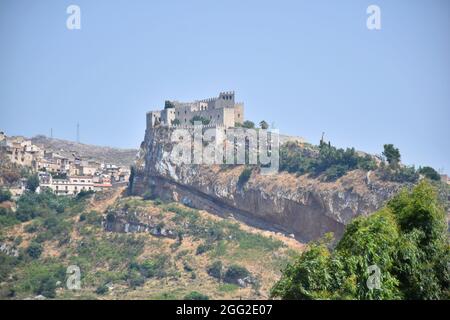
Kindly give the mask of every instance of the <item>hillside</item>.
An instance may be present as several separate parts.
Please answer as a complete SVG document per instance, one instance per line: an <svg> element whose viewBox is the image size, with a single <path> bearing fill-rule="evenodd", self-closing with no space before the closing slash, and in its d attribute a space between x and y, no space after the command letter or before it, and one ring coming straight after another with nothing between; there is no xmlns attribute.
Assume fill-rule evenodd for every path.
<svg viewBox="0 0 450 320"><path fill-rule="evenodd" d="M135 159L138 149L124 149L92 145L91 145L47 137L42 135L39 135L32 138L31 139L33 143L44 148L58 153L67 157L75 154L87 160L94 160L99 162L110 163L123 166L130 166Z"/></svg>
<svg viewBox="0 0 450 320"><path fill-rule="evenodd" d="M282 268L303 250L303 245L294 240L275 233L249 227L232 219L223 219L204 211L195 210L176 203L163 203L159 200L144 200L139 197L123 197L122 190L107 193L101 193L80 199L58 198L50 194L31 195L20 200L16 207L16 203L2 203L5 208L12 206L16 212L3 214L11 220L2 220L0 232L0 298L24 299L42 295L48 298L69 299L181 299L198 295L205 296L211 299L266 299L273 284L280 277ZM65 285L67 279L66 270L69 265L79 266L81 271L81 290L66 290ZM25 216L28 205L32 205L36 214Z"/></svg>
<svg viewBox="0 0 450 320"><path fill-rule="evenodd" d="M321 148L296 141L283 144L280 154L280 173L269 175L260 174L261 168L257 166L229 165L178 165L170 157L174 146L171 129L159 127L147 131L140 155L138 171L134 178L133 187L134 194L143 194L149 192L158 197L186 203L195 208L204 209L222 216L232 215L248 224L279 231L292 235L301 242L307 242L318 239L328 232L333 232L339 237L349 222L356 217L370 214L378 209L401 188L418 177L415 173L410 174L411 178L403 172L407 169L399 169L393 173L376 165L375 159L369 155L360 155L353 149L341 150L324 143ZM395 178L384 178L388 172ZM314 163L305 170L306 164ZM400 174L405 175L398 179L394 179Z"/></svg>

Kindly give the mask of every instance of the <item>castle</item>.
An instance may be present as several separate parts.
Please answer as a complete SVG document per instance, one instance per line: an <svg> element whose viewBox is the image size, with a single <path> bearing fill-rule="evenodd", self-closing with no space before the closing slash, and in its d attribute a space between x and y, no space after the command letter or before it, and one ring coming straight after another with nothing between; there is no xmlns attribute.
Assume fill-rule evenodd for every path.
<svg viewBox="0 0 450 320"><path fill-rule="evenodd" d="M235 92L221 92L218 97L190 102L166 101L164 109L159 111L151 111L147 113L147 128L149 129L158 126L191 126L195 120L201 121L205 124L228 127L234 127L238 123L244 123L244 107L243 103L235 103Z"/></svg>

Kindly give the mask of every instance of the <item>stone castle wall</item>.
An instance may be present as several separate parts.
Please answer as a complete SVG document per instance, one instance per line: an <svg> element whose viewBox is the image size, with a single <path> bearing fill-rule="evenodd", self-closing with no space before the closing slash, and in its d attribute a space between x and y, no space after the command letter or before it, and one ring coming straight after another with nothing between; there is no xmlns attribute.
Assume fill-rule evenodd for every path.
<svg viewBox="0 0 450 320"><path fill-rule="evenodd" d="M147 128L151 128L160 125L172 126L174 120L178 119L181 125L190 125L191 121L194 116L200 116L209 120L211 124L223 125L227 127L231 127L235 126L235 123L243 123L244 119L244 107L242 103L236 104L234 92L221 92L217 98L213 98L187 103L181 103L177 101L173 101L175 108L170 108L158 111L152 111L147 114Z"/></svg>

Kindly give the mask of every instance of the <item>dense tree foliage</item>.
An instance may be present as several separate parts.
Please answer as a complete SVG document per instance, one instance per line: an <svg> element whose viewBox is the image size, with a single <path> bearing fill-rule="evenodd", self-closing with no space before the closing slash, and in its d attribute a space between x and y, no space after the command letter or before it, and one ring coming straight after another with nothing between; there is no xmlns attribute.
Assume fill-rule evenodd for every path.
<svg viewBox="0 0 450 320"><path fill-rule="evenodd" d="M436 170L431 167L427 166L426 166L424 167L419 168L418 173L423 175L431 180L438 181L442 180L439 174Z"/></svg>
<svg viewBox="0 0 450 320"><path fill-rule="evenodd" d="M249 120L244 121L243 123L238 125L239 126L244 127L242 128L254 129L255 127L255 123Z"/></svg>
<svg viewBox="0 0 450 320"><path fill-rule="evenodd" d="M287 299L449 299L449 272L450 254L446 228L445 212L439 204L433 187L425 181L421 181L412 191L405 190L391 200L386 207L368 217L359 217L348 225L344 234L333 251L329 249L329 244L325 241L314 244L293 263L286 267L280 280L272 289L272 296ZM367 282L373 274L370 270L369 266L376 266L380 271L380 288L369 287Z"/></svg>
<svg viewBox="0 0 450 320"><path fill-rule="evenodd" d="M3 189L5 188L0 187L0 203L2 202L11 200L12 195L10 191L7 189Z"/></svg>
<svg viewBox="0 0 450 320"><path fill-rule="evenodd" d="M419 175L417 171L414 166L394 166L396 167L388 166L383 165L378 175L384 180L403 183L407 182L411 183L415 183L419 180Z"/></svg>
<svg viewBox="0 0 450 320"><path fill-rule="evenodd" d="M204 125L208 125L210 123L210 119L208 119L202 116L197 115L193 117L190 121L191 124L194 125L196 121L197 122L201 122L203 126Z"/></svg>
<svg viewBox="0 0 450 320"><path fill-rule="evenodd" d="M243 186L247 183L251 176L252 172L252 168L248 167L246 167L241 173L238 180L238 186L242 187Z"/></svg>
<svg viewBox="0 0 450 320"><path fill-rule="evenodd" d="M399 149L394 147L393 144L385 144L384 147L383 155L386 159L389 164L394 167L398 165L400 161L401 157L399 150Z"/></svg>
<svg viewBox="0 0 450 320"><path fill-rule="evenodd" d="M314 176L323 175L325 181L332 181L342 176L349 171L357 169L372 170L376 168L376 164L372 157L368 155L362 156L358 155L354 148L339 149L331 145L323 142L319 145L317 154L302 148L296 143L291 142L283 145L280 149L280 169L292 173L303 174L308 173Z"/></svg>
<svg viewBox="0 0 450 320"><path fill-rule="evenodd" d="M27 190L32 191L30 192L35 192L39 186L39 178L37 174L32 174L27 180L26 186Z"/></svg>

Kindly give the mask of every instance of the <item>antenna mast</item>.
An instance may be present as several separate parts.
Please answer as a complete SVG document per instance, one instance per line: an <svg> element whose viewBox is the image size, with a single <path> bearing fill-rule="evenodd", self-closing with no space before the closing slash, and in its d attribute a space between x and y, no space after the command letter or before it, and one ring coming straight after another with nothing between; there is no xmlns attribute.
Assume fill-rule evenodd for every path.
<svg viewBox="0 0 450 320"><path fill-rule="evenodd" d="M77 135L76 139L77 143L80 143L80 132L79 131L80 127L78 121L77 124Z"/></svg>

